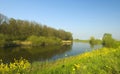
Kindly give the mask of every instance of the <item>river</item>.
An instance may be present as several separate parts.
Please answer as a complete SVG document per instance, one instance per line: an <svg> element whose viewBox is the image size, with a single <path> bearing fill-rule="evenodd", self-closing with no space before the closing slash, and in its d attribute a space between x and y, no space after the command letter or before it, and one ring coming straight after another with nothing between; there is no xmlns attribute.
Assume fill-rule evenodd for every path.
<svg viewBox="0 0 120 74"><path fill-rule="evenodd" d="M20 59L22 57L30 61L30 62L39 61L44 61L48 60L46 61L51 61L66 57L77 55L82 53L90 51L94 49L97 49L102 47L102 45L96 45L93 47L91 47L89 43L73 42L74 43L70 46L54 46L38 47L28 47L30 46L25 47L27 46L17 47L1 48L0 49L0 59L2 59L4 63L5 62L9 62L13 61L14 57L16 59Z"/></svg>

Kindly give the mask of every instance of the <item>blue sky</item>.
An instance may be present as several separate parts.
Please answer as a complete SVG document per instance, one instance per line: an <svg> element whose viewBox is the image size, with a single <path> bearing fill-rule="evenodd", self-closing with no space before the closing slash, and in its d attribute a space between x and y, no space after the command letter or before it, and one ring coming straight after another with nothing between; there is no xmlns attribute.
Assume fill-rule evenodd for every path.
<svg viewBox="0 0 120 74"><path fill-rule="evenodd" d="M106 33L110 33L114 36L113 37L120 40L120 0L1 0L0 3L0 13L1 13L9 17L9 18L12 17L16 19L20 19L32 21L35 21L57 29L64 29L64 30L72 32L74 38L84 39L88 39L92 36L94 36L96 38L102 38L103 34Z"/></svg>

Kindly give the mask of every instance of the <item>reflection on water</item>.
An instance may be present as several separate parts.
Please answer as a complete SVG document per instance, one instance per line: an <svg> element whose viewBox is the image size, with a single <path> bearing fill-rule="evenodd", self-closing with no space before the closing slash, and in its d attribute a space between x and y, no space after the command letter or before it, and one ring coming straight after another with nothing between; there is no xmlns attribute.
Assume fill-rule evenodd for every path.
<svg viewBox="0 0 120 74"><path fill-rule="evenodd" d="M27 59L32 62L33 61L42 61L47 60L58 54L60 54L70 50L71 48L71 46L49 46L45 47L17 47L5 48L1 48L0 51L0 59L3 59L5 62L9 62L14 60L14 58L19 59L22 57L26 59Z"/></svg>
<svg viewBox="0 0 120 74"><path fill-rule="evenodd" d="M101 48L103 46L101 45L94 45L92 48L91 45L88 43L84 43L78 42L74 42L72 46L71 50L69 50L59 55L56 55L52 57L52 60L55 59L66 57L77 55L82 53L87 52L92 50Z"/></svg>
<svg viewBox="0 0 120 74"><path fill-rule="evenodd" d="M91 46L87 43L73 43L73 45L69 46L55 46L39 47L18 47L4 48L0 48L0 59L2 59L5 61L3 62L8 62L13 61L14 58L18 59L22 57L30 61L30 62L37 61L53 60L59 59L60 58L67 57L75 55L86 52L87 51L91 51L91 49L95 49L103 47L101 45L97 45L93 47L95 48L91 48Z"/></svg>

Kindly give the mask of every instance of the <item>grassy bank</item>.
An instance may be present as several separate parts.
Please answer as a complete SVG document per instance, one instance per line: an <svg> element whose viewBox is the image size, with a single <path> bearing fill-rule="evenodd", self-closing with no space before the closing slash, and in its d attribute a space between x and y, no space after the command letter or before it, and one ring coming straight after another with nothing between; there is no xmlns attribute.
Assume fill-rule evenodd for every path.
<svg viewBox="0 0 120 74"><path fill-rule="evenodd" d="M80 55L67 58L58 60L53 62L34 62L32 65L31 72L29 73L34 74L120 74L120 47L115 49L111 48L104 48L97 50L93 50L92 52L88 52Z"/></svg>
<svg viewBox="0 0 120 74"><path fill-rule="evenodd" d="M5 74L120 74L120 47L115 49L113 48L102 48L98 50L92 50L94 51L84 53L80 55L70 57L50 62L35 62L31 64L27 61L23 59L24 60L20 59L19 61L15 61L15 63L6 64L0 63L0 73Z"/></svg>

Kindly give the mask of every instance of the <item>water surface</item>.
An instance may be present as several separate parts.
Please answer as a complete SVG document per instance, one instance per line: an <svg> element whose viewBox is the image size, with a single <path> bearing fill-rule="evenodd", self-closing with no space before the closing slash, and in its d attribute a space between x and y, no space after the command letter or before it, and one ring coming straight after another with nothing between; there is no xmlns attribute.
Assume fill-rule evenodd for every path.
<svg viewBox="0 0 120 74"><path fill-rule="evenodd" d="M30 62L37 61L44 61L48 60L49 61L56 60L62 58L76 55L86 52L90 51L94 49L97 49L102 47L102 45L96 45L93 47L90 46L89 43L85 43L75 42L71 45L69 46L54 46L38 47L31 47L27 46L26 48L26 46L22 47L24 46L20 47L14 47L4 48L0 48L0 59L3 59L5 63L6 62L10 62L13 61L14 58L19 59L22 57L30 61Z"/></svg>

